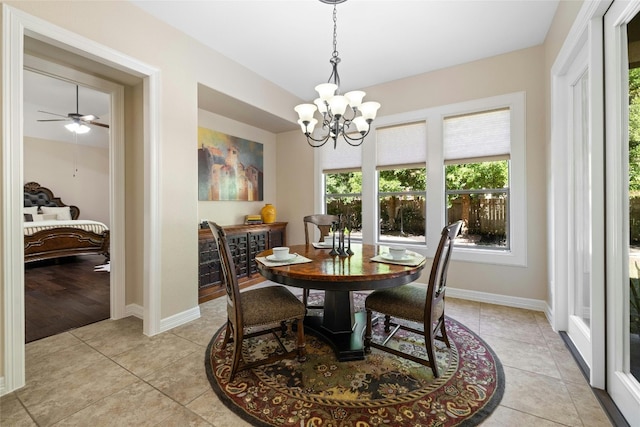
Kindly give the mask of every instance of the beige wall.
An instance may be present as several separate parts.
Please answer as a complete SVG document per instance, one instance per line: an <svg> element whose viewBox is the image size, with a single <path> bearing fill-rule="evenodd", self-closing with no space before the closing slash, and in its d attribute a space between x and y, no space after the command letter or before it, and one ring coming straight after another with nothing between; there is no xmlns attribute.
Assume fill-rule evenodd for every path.
<svg viewBox="0 0 640 427"><path fill-rule="evenodd" d="M288 222L287 233L287 244L304 244L305 240L302 220L304 216L320 212L314 212L314 161L315 149L309 147L303 134L299 131L278 134L277 152L278 170L276 183L278 190L277 204L278 220Z"/></svg>
<svg viewBox="0 0 640 427"><path fill-rule="evenodd" d="M24 142L24 183L34 181L49 189L67 205L77 205L80 210L80 219L88 219L102 222L109 226L109 153L108 149L73 144L64 142L25 137Z"/></svg>
<svg viewBox="0 0 640 427"><path fill-rule="evenodd" d="M224 117L204 110L198 110L199 126L224 133L229 135L263 144L263 175L264 185L263 190L264 200L252 202L244 201L199 201L197 222L204 219L214 221L221 225L243 224L246 215L253 214L259 214L265 203L276 203L276 135L265 131ZM193 146L193 155L196 156L197 140Z"/></svg>
<svg viewBox="0 0 640 427"><path fill-rule="evenodd" d="M126 305L135 304L144 307L143 270L141 263L141 256L143 252L144 237L143 233L145 217L144 206L144 189L143 170L141 166L144 162L144 138L142 126L143 120L142 108L143 98L143 83L130 87L125 87L125 186L126 190L125 199L125 251L127 256L125 262L125 301Z"/></svg>

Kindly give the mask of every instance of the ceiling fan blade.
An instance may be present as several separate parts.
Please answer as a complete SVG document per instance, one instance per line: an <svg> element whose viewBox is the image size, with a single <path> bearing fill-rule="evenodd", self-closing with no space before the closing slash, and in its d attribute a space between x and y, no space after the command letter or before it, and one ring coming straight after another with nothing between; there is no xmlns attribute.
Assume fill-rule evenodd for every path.
<svg viewBox="0 0 640 427"><path fill-rule="evenodd" d="M61 117L65 117L65 118L69 117L67 115L63 115L55 113L45 111L41 110L38 110L38 112L49 114Z"/></svg>
<svg viewBox="0 0 640 427"><path fill-rule="evenodd" d="M68 113L67 115L63 115L46 111L40 110L37 111L39 112L52 115L62 117L62 119L41 119L37 120L38 122L61 121L71 121L79 124L82 123L93 125L106 128L109 128L109 125L97 122L94 121L100 118L95 115L91 114L85 115L79 113L79 87L80 86L76 85L76 113Z"/></svg>
<svg viewBox="0 0 640 427"><path fill-rule="evenodd" d="M88 121L86 122L92 125L98 126L100 127L109 128L109 125L93 121Z"/></svg>

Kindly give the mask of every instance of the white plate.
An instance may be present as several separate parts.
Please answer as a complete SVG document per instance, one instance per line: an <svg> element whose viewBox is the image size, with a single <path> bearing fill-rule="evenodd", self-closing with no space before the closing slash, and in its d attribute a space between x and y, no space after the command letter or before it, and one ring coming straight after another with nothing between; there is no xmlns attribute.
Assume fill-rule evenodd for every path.
<svg viewBox="0 0 640 427"><path fill-rule="evenodd" d="M317 246L325 248L331 248L333 247L333 243L319 242L315 244L317 245Z"/></svg>
<svg viewBox="0 0 640 427"><path fill-rule="evenodd" d="M289 254L288 257L284 258L277 258L273 255L267 255L266 258L268 261L275 262L288 262L296 258L297 256L297 254Z"/></svg>
<svg viewBox="0 0 640 427"><path fill-rule="evenodd" d="M415 257L414 256L409 254L405 254L402 258L396 258L392 257L389 253L384 253L379 256L384 259L390 261L409 261L414 259Z"/></svg>

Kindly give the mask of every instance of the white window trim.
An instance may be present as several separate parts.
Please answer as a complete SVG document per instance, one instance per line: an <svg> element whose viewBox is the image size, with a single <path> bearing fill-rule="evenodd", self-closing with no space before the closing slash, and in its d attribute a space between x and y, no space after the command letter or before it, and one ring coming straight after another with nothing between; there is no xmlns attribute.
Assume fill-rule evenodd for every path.
<svg viewBox="0 0 640 427"><path fill-rule="evenodd" d="M509 233L510 237L510 250L475 249L458 247L452 254L453 260L502 265L527 266L526 152L525 105L526 99L524 91L508 94L393 115L378 117L372 125L372 130L362 146L362 170L363 176L362 189L363 243L395 246L391 242L379 242L377 227L379 222L377 204L378 195L376 165L376 149L375 132L376 128L422 121L427 121L427 178L426 245L421 243L410 245L411 249L430 258L434 256L442 228L446 225L444 190L445 186L442 121L447 116L506 107L510 108L511 116L510 215ZM323 209L322 171L316 154L316 181L316 210Z"/></svg>
<svg viewBox="0 0 640 427"><path fill-rule="evenodd" d="M453 259L467 261L506 265L526 266L527 228L526 189L526 150L525 107L526 97L524 92L510 94L455 104L440 108L441 118L437 121L440 127L445 116L504 107L509 107L511 114L511 148L509 174L509 196L510 210L509 221L510 250L501 250L462 248L457 248L453 253ZM433 249L439 237L439 230L430 230L429 247ZM443 158L439 157L439 166L434 165L430 167L439 167L441 178L440 188L444 188L444 177ZM442 131L439 135L442 157ZM440 205L444 204L444 197L442 196ZM443 216L445 210L443 205L441 209ZM443 228L444 219L441 223Z"/></svg>

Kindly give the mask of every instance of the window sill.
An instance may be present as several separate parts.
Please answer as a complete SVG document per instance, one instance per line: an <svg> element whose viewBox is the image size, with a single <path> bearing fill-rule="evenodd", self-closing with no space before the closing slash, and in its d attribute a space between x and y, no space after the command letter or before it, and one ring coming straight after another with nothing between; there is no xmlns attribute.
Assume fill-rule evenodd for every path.
<svg viewBox="0 0 640 427"><path fill-rule="evenodd" d="M512 250L473 249L455 247L451 255L453 260L480 263L526 267L526 256L517 253Z"/></svg>

